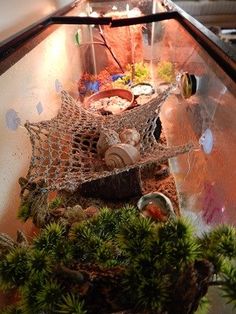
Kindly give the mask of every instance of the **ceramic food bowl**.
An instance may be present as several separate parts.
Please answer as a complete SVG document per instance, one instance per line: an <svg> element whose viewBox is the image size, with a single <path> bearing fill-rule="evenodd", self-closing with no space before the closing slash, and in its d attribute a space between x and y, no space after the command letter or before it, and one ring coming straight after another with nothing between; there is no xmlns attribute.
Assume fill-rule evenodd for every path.
<svg viewBox="0 0 236 314"><path fill-rule="evenodd" d="M103 114L117 114L122 112L133 105L134 101L134 96L132 92L128 90L124 89L108 89L110 90L106 90L98 92L89 97L85 100L85 108L89 110Z"/></svg>
<svg viewBox="0 0 236 314"><path fill-rule="evenodd" d="M155 93L155 91L152 85L148 83L140 83L133 85L131 88L131 90L135 97L137 97L143 95L147 95L147 96L151 95Z"/></svg>
<svg viewBox="0 0 236 314"><path fill-rule="evenodd" d="M138 202L137 206L141 213L143 217L149 217L156 221L163 222L167 221L167 220L172 217L173 219L176 215L173 208L172 204L169 198L163 194L159 192L152 192L141 197Z"/></svg>

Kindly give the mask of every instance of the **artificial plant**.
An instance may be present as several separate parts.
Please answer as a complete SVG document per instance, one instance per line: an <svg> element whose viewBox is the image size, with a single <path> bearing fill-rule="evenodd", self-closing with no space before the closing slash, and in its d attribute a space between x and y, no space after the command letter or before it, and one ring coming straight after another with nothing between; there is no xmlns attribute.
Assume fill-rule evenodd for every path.
<svg viewBox="0 0 236 314"><path fill-rule="evenodd" d="M3 234L0 237L1 258L0 265L0 284L2 289L16 291L17 299L16 305L5 309L0 312L6 314L18 313L25 314L80 313L111 313L129 309L129 313L160 313L190 314L196 311L200 303L205 303L204 297L210 285L219 285L228 301L236 305L236 228L224 225L218 227L201 237L196 236L193 226L187 221L182 218L172 219L165 223L156 223L148 218L141 217L136 207L128 206L117 210L112 210L105 208L91 218L77 222L69 223L49 222L29 244L23 236L18 237L18 242Z"/></svg>
<svg viewBox="0 0 236 314"><path fill-rule="evenodd" d="M157 68L157 77L162 80L166 83L173 83L175 80L175 72L173 63L168 61L162 61L158 63Z"/></svg>
<svg viewBox="0 0 236 314"><path fill-rule="evenodd" d="M148 65L144 63L140 62L139 63L129 64L127 65L126 70L123 76L123 77L120 78L113 83L113 87L118 88L127 88L128 84L135 84L147 82L150 80L150 71Z"/></svg>

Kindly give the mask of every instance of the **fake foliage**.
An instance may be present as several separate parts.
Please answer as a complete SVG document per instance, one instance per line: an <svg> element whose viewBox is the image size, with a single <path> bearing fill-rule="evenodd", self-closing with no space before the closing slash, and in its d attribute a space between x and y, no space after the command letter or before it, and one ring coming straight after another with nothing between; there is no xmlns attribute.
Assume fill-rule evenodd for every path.
<svg viewBox="0 0 236 314"><path fill-rule="evenodd" d="M169 83L173 83L175 79L175 75L174 66L171 62L167 61L162 61L158 64L157 68L157 72L158 78L162 79L164 82Z"/></svg>
<svg viewBox="0 0 236 314"><path fill-rule="evenodd" d="M148 219L140 216L136 208L130 206L117 210L101 209L99 214L87 220L69 225L54 222L47 224L29 245L25 242L18 243L13 241L6 235L0 235L1 260L0 265L0 284L2 290L11 291L15 294L16 304L1 310L1 314L47 314L56 313L61 314L112 313L128 309L133 313L152 313L191 314L198 310L203 314L202 307L206 302L205 297L210 284L219 285L228 301L236 305L236 231L234 227L222 225L200 238L195 236L193 227L185 220L181 218L163 223L155 223Z"/></svg>
<svg viewBox="0 0 236 314"><path fill-rule="evenodd" d="M150 71L147 65L141 62L140 63L136 63L132 65L130 64L128 64L124 76L118 79L113 83L113 87L116 88L128 88L128 85L131 84L135 84L147 82L150 80Z"/></svg>

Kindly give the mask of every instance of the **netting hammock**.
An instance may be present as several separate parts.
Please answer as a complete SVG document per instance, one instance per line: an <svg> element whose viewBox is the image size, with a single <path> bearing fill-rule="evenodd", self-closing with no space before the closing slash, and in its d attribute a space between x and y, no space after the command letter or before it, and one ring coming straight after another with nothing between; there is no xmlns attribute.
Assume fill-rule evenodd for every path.
<svg viewBox="0 0 236 314"><path fill-rule="evenodd" d="M189 144L182 146L168 148L157 143L154 134L155 129L161 106L168 96L170 90L168 89L145 104L126 111L120 114L104 116L93 113L85 109L81 104L77 102L65 91L61 91L62 105L56 117L48 121L44 121L37 123L31 123L27 122L25 126L29 133L32 146L32 154L31 161L27 177L28 182L37 182L40 180L44 180L44 187L50 190L66 190L72 192L76 191L82 183L89 182L101 178L105 178L119 173L126 172L133 168L141 167L150 163L160 164L169 158L186 152L190 150L193 145ZM140 152L141 158L137 163L121 168L109 170L104 161L98 154L97 149L97 144L101 130L104 126L119 133L124 128L135 128L140 134Z"/></svg>

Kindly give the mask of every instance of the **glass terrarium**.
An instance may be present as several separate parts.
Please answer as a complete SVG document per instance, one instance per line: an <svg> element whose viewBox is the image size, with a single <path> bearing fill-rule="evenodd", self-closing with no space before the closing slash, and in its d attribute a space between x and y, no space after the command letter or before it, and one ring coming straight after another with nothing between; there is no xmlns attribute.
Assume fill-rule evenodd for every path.
<svg viewBox="0 0 236 314"><path fill-rule="evenodd" d="M233 189L235 182L231 174L234 146L233 131L225 126L233 125L234 115L232 114L235 95L235 86L231 77L226 74L222 68L223 61L219 62L209 55L209 51L204 49L183 25L180 21L173 19L168 19L163 21L118 27L102 26L83 26L79 27L77 37L81 58L85 62L82 76L79 80L79 96L82 101L95 92L116 88L129 89L134 92L137 102L144 103L154 93L160 93L168 86L172 86L170 94L161 109L161 119L168 144L173 145L182 145L188 142L192 142L194 148L185 155L170 159L171 172L174 174L182 207L202 214L206 223L231 222L235 220L234 211L235 199ZM108 2L104 7L104 1L88 1L84 7L91 16L111 17L115 19L140 17L165 11L161 3L157 1L130 1ZM194 76L193 90L189 94L184 90L186 83L186 73ZM90 37L86 37L86 31Z"/></svg>
<svg viewBox="0 0 236 314"><path fill-rule="evenodd" d="M0 66L1 112L4 119L0 125L2 137L0 159L2 165L1 194L2 209L0 223L1 232L15 235L16 229L21 228L28 236L35 232L35 227L57 234L60 240L53 248L58 256L53 262L58 266L56 276L62 271L63 276L58 279L65 292L72 287L73 294L90 271L94 277L90 283L79 288L79 292L84 298L81 304L76 304L78 295L66 295L59 303L62 311L76 305L78 313L84 313L80 308L85 301L89 313L99 313L101 303L94 305L92 298L104 300L104 313L113 313L135 307L132 299L121 305L114 296L119 287L111 291L107 280L120 282L120 271L127 261L124 241L122 247L117 248L113 238L132 237L132 222L141 219L140 230L147 226L156 236L158 228L167 228L170 221L186 216L196 228L195 236L202 236L220 224L236 224L236 203L234 165L236 148L235 111L235 63L234 48L222 43L217 37L170 1L94 1L77 1L2 43ZM181 288L166 301L166 290L175 291L169 283L161 290L168 280L157 283L152 281L153 287L163 294L164 303L152 303L155 294L140 300L144 310L153 304L157 313L193 313L210 282L214 273L208 263L199 264L197 259L188 264L184 264L185 251L180 262L190 271L176 279L174 288ZM18 240L14 241L1 233L0 239L6 248L23 247L28 245L23 233L18 233ZM64 235L68 230L70 246L78 233L85 242L81 255L75 249L67 251L67 239ZM43 291L39 283L32 286L38 299L31 304L44 305L40 300L52 287L58 293L58 286L52 281L45 291L38 295L36 290ZM93 247L98 262L100 258L108 259L101 267L93 268L90 258L94 258L86 248L86 242L88 248ZM97 216L105 207L112 208L112 214L105 209L102 213L107 229L102 234ZM143 260L140 254L133 264L148 268L154 260ZM97 296L92 287L100 275L105 279ZM129 224L123 237L113 232L126 220ZM54 313L59 305L52 302L52 307L41 308L38 313ZM44 252L46 245L43 238L31 243ZM147 279L147 285L134 285L133 289L142 297L142 286L151 289ZM186 300L183 286L193 292L193 301ZM196 293L196 269L201 273L199 277L200 295ZM134 242L136 247L146 249L146 242L139 238L141 245ZM119 210L125 206L128 215L138 215L134 220ZM103 266L117 270L115 274L104 271ZM45 274L53 268L45 261ZM8 254L7 260L0 270L13 260ZM72 261L71 256L81 259L79 264ZM24 297L28 296L29 286L25 286ZM180 298L180 304L187 307L178 307L176 298ZM42 255L37 251L35 256L41 261ZM77 223L83 223L84 229L77 228ZM22 224L16 219L16 215L27 224ZM132 281L139 283L140 277L136 276ZM79 281L73 286L73 275ZM30 257L29 264L38 259ZM223 309L224 313L231 313L229 309ZM188 282L191 286L184 286L183 282ZM227 229L229 239L232 231ZM145 241L149 231L143 235ZM186 309L191 303L191 311ZM207 274L200 272L207 269Z"/></svg>

